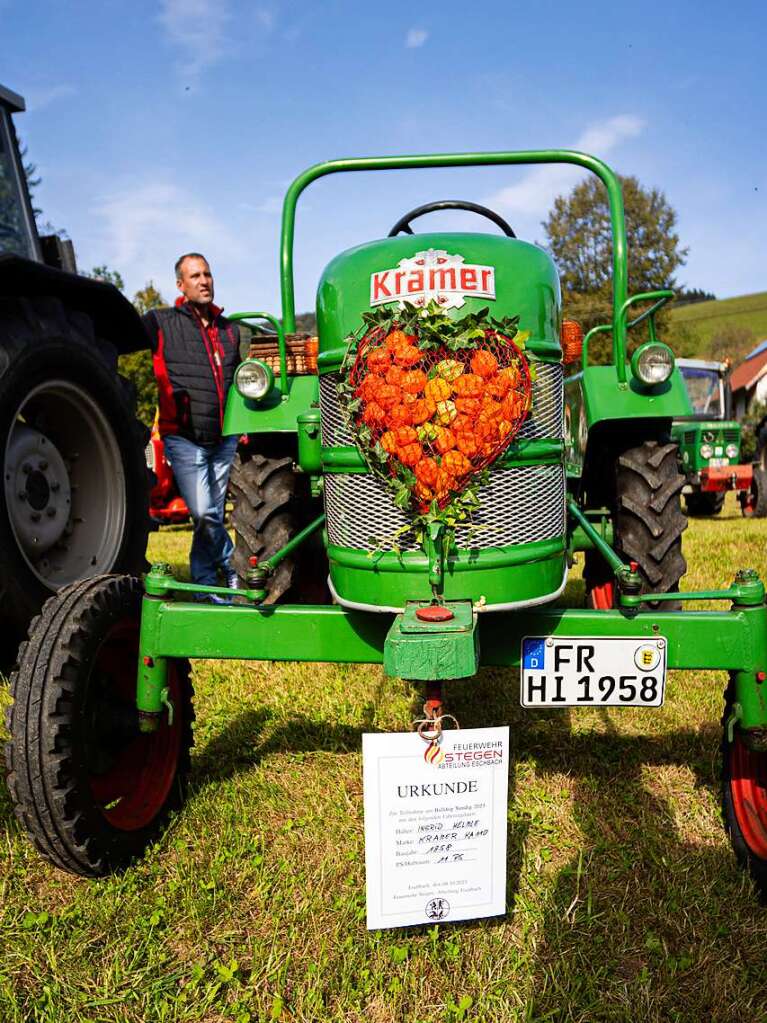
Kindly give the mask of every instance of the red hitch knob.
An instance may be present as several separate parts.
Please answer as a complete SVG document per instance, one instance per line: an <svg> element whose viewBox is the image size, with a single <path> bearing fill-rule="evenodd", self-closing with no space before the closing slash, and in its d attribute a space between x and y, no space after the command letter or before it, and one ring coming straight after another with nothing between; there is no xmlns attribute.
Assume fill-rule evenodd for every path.
<svg viewBox="0 0 767 1023"><path fill-rule="evenodd" d="M631 571L635 573L638 571L639 566L637 562L635 561L630 561L629 566Z"/></svg>
<svg viewBox="0 0 767 1023"><path fill-rule="evenodd" d="M446 622L454 619L454 613L447 608L441 605L429 605L429 606L417 609L416 612L416 618L427 623L435 623Z"/></svg>
<svg viewBox="0 0 767 1023"><path fill-rule="evenodd" d="M258 557L256 556L251 556L248 560L248 564L253 567L256 567L258 564Z"/></svg>

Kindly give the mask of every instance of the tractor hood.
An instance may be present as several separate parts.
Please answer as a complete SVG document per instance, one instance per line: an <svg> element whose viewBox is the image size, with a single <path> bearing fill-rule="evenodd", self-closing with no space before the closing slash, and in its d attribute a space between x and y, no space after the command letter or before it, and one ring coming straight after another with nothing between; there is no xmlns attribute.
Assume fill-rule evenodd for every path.
<svg viewBox="0 0 767 1023"><path fill-rule="evenodd" d="M357 332L363 325L362 314L375 308L410 302L419 306L435 300L450 315L461 316L487 306L494 318L520 316L519 329L530 331L529 347L534 351L537 343L558 344L561 296L557 272L547 252L532 244L508 237L468 233L432 233L394 237L371 242L340 253L326 268L320 280L317 301L317 322L321 351L337 348L350 333Z"/></svg>

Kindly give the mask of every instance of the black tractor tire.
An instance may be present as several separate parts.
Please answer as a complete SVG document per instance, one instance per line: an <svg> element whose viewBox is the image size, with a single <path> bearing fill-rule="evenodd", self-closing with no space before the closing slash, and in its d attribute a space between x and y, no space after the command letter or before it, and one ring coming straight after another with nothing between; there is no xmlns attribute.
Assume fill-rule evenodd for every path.
<svg viewBox="0 0 767 1023"><path fill-rule="evenodd" d="M243 587L247 586L247 572L253 557L263 561L278 551L321 511L320 503L310 497L307 477L294 471L294 460L291 455L263 454L251 444L240 446L230 474L229 489L233 504L231 523L235 531L235 547L233 565ZM289 598L297 602L325 603L329 598L326 581L328 573L327 559L318 532L293 555L283 560L269 578L265 603L272 604Z"/></svg>
<svg viewBox="0 0 767 1023"><path fill-rule="evenodd" d="M682 554L682 534L687 526L687 520L681 508L680 494L686 478L678 470L677 445L662 439L651 439L624 451L616 457L609 499L612 513L613 529L613 547L626 563L636 562L642 582L641 593L676 592L686 569L686 562ZM597 551L586 551L584 573L587 601L593 607L615 606L615 591L612 585L613 574ZM664 610L680 609L680 602L672 601L661 604ZM646 605L660 607L660 602Z"/></svg>
<svg viewBox="0 0 767 1023"><path fill-rule="evenodd" d="M17 647L32 616L38 613L44 601L61 587L96 574L119 571L137 575L144 570L148 526L148 480L144 456L145 428L134 417L135 396L129 383L118 376L116 348L96 336L89 316L66 307L58 298L0 299L0 449L4 481L0 494L0 619L7 646Z"/></svg>
<svg viewBox="0 0 767 1023"><path fill-rule="evenodd" d="M723 508L726 496L724 492L696 492L685 495L685 503L687 515L693 517L710 517L719 514Z"/></svg>
<svg viewBox="0 0 767 1023"><path fill-rule="evenodd" d="M751 486L748 490L741 491L738 496L741 506L742 516L749 518L759 518L767 516L767 471L757 463L753 467L753 476Z"/></svg>
<svg viewBox="0 0 767 1023"><path fill-rule="evenodd" d="M170 813L184 803L192 737L192 691L187 660L170 662L167 682L174 711L172 726L165 712L156 733L139 732L135 695L142 585L131 576L99 576L68 586L46 602L40 615L33 621L11 677L12 702L5 716L10 739L6 746L7 781L16 817L40 853L58 868L87 877L98 877L123 868L141 854L163 829Z"/></svg>
<svg viewBox="0 0 767 1023"><path fill-rule="evenodd" d="M723 716L722 757L722 814L724 826L738 862L751 876L755 884L761 901L767 905L767 752L753 752L747 749L736 726L732 744L728 737L728 723L735 700L734 682L732 678L725 694L725 707Z"/></svg>

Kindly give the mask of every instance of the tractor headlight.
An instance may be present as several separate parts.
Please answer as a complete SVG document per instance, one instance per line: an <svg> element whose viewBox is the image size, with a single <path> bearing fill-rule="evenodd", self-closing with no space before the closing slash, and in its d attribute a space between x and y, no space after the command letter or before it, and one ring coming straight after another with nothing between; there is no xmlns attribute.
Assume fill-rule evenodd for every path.
<svg viewBox="0 0 767 1023"><path fill-rule="evenodd" d="M706 459L710 459L713 455L713 447L707 443L703 443L700 448L700 454L702 458Z"/></svg>
<svg viewBox="0 0 767 1023"><path fill-rule="evenodd" d="M270 367L261 361L254 359L249 359L240 364L236 371L234 380L236 389L243 397L253 400L259 400L265 397L273 387L274 381L274 375Z"/></svg>
<svg viewBox="0 0 767 1023"><path fill-rule="evenodd" d="M636 350L631 361L631 368L634 375L640 382L648 386L656 385L666 382L670 377L674 367L674 355L670 348L664 344L657 342L647 342Z"/></svg>
<svg viewBox="0 0 767 1023"><path fill-rule="evenodd" d="M738 455L738 446L734 444L728 444L725 449L725 453L729 459L735 459Z"/></svg>

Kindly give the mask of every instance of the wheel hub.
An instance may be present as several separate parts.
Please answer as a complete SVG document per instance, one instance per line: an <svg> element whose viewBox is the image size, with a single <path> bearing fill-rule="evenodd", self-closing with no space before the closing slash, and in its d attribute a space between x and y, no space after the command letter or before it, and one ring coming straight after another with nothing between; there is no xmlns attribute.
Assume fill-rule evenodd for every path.
<svg viewBox="0 0 767 1023"><path fill-rule="evenodd" d="M52 441L41 432L23 423L15 423L9 439L5 472L5 484L6 504L14 531L21 547L27 555L38 557L59 542L68 526L71 503L71 485L65 461Z"/></svg>

